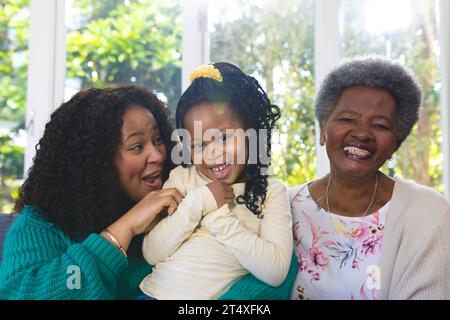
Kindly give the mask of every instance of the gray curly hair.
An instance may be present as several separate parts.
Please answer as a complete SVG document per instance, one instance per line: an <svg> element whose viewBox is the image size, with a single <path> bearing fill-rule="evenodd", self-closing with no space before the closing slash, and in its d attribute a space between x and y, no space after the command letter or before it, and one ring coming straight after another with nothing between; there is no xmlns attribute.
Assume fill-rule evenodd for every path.
<svg viewBox="0 0 450 320"><path fill-rule="evenodd" d="M315 115L321 128L323 128L337 101L345 89L356 86L364 86L386 90L393 96L396 102L397 114L397 150L409 134L419 117L419 109L422 102L422 90L420 85L413 73L407 70L399 64L387 59L379 57L359 57L352 59L346 60L333 69L325 78L317 95L315 103Z"/></svg>

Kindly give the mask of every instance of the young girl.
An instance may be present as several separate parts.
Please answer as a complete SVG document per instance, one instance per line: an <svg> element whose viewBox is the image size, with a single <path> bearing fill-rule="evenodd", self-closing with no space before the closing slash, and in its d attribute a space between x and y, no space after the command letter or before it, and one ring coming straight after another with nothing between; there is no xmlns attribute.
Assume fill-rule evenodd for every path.
<svg viewBox="0 0 450 320"><path fill-rule="evenodd" d="M154 266L153 272L142 281L140 287L145 294L156 299L217 299L238 279L249 273L270 286L279 286L285 279L289 269L293 247L291 215L286 187L275 179L269 179L264 171L270 165L271 132L280 114L279 108L271 104L266 94L257 81L232 64L222 62L201 67L191 74L191 84L181 97L177 107L176 116L177 128L187 130L189 138L183 138L194 164L176 167L170 174L163 188L177 188L185 197L179 204L176 211L162 220L143 240L143 253L147 261ZM249 137L244 132L257 132Z"/></svg>

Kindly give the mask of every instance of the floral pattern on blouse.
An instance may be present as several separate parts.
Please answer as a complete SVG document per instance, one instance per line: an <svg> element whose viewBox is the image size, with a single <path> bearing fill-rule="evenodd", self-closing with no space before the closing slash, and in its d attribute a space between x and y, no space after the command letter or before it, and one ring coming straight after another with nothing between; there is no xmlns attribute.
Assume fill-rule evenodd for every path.
<svg viewBox="0 0 450 320"><path fill-rule="evenodd" d="M370 300L379 299L381 277L379 264L385 219L388 204L377 211L364 217L349 217L337 215L327 211L318 206L309 193L308 185L304 185L291 200L291 208L293 216L294 249L298 258L299 269L291 298L296 299L355 299Z"/></svg>

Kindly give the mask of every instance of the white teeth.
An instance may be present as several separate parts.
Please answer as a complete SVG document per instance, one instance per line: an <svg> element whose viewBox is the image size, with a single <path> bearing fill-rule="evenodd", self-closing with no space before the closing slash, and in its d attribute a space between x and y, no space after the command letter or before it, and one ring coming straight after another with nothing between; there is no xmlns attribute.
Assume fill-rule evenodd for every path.
<svg viewBox="0 0 450 320"><path fill-rule="evenodd" d="M218 172L223 171L226 167L226 165L223 165L218 167L212 168L213 173L214 172Z"/></svg>
<svg viewBox="0 0 450 320"><path fill-rule="evenodd" d="M160 172L157 172L153 174L147 177L151 178L155 178L159 176Z"/></svg>
<svg viewBox="0 0 450 320"><path fill-rule="evenodd" d="M344 147L344 151L345 151L358 156L368 156L372 153L366 150L362 149L352 146L346 146L348 147Z"/></svg>

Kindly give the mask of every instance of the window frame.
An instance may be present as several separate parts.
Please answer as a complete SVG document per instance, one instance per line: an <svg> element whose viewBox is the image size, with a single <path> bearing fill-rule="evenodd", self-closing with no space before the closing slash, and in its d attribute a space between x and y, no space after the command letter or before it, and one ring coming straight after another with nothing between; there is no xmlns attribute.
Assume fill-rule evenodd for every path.
<svg viewBox="0 0 450 320"><path fill-rule="evenodd" d="M450 2L446 0L438 0L437 5L438 11L437 15L438 19L438 26L437 26L440 51L440 58L439 56L441 79L442 83L440 100L441 104L441 127L443 138L442 146L443 158L443 173L444 195L450 200L450 41L449 37L450 33L450 22L448 18L450 15Z"/></svg>
<svg viewBox="0 0 450 320"><path fill-rule="evenodd" d="M30 0L30 32L28 52L29 59L27 79L26 112L26 122L27 143L25 151L24 176L32 164L32 159L35 155L35 147L44 132L45 124L49 121L51 113L64 101L64 90L66 55L65 20L64 0Z"/></svg>

